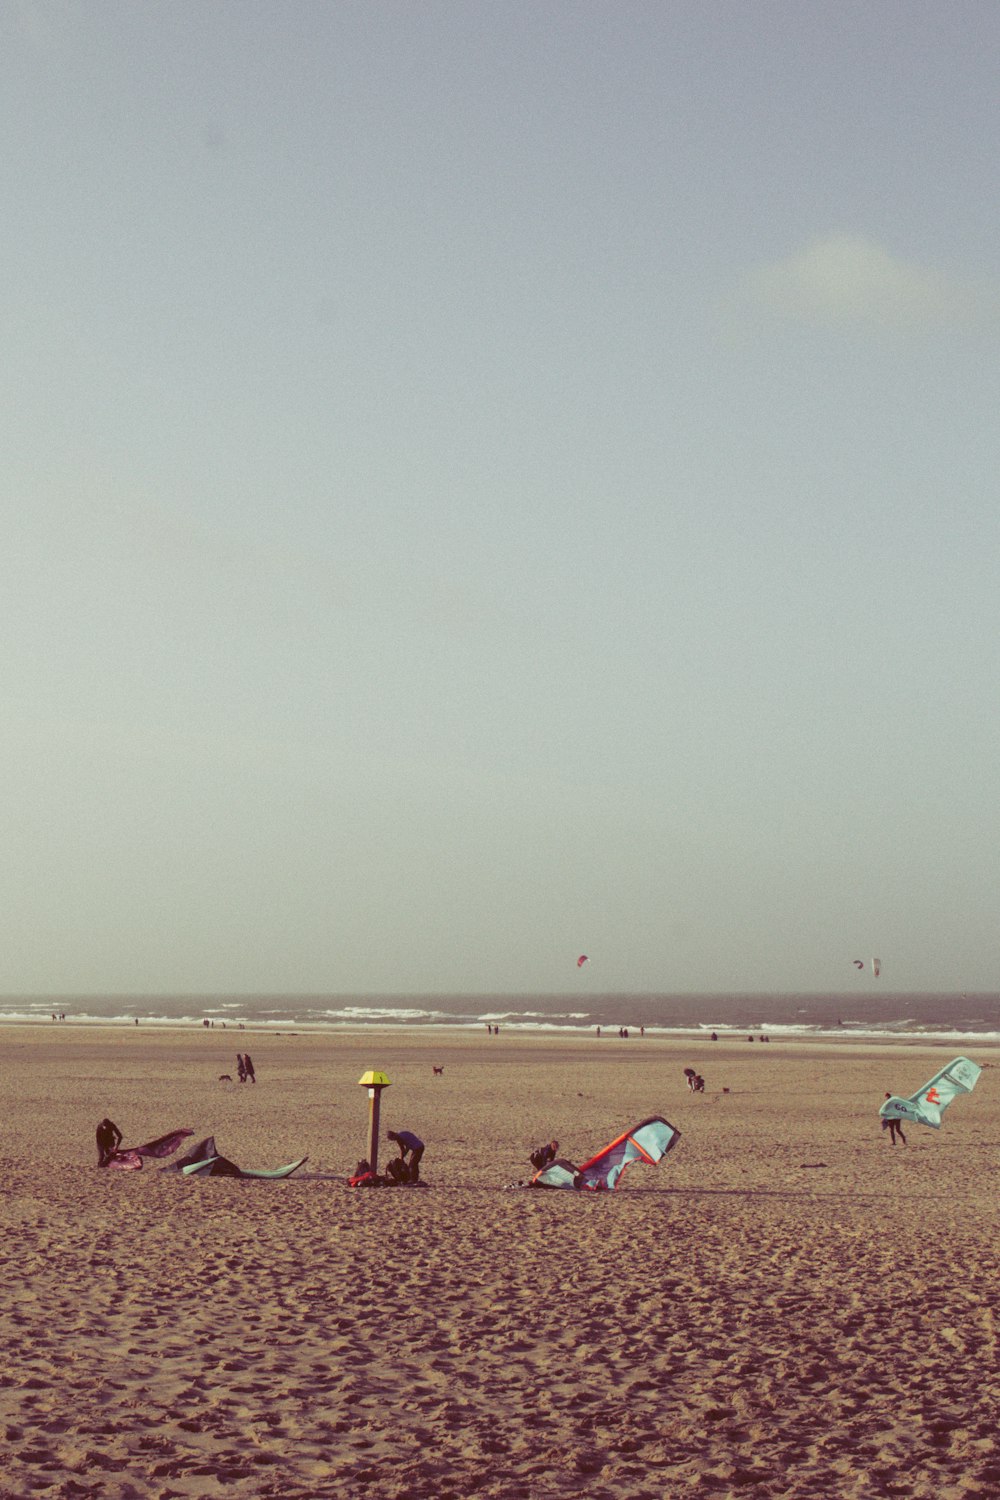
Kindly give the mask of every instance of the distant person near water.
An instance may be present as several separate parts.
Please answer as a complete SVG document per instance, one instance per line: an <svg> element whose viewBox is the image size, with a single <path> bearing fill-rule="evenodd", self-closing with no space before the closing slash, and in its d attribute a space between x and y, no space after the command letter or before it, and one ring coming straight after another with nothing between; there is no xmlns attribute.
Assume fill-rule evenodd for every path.
<svg viewBox="0 0 1000 1500"><path fill-rule="evenodd" d="M387 1134L387 1139L395 1143L399 1149L399 1161L405 1164L407 1168L408 1181L415 1183L419 1180L419 1164L425 1149L424 1143L413 1133L405 1130L397 1132L389 1130Z"/></svg>

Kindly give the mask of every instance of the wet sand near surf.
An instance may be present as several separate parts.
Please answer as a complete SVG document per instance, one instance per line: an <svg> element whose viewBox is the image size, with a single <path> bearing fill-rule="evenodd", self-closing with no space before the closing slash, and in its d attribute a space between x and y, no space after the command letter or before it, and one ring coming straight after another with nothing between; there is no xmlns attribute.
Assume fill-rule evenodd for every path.
<svg viewBox="0 0 1000 1500"><path fill-rule="evenodd" d="M579 1496L594 1500L658 1500L672 1495L790 1497L994 1497L1000 1490L998 1346L1000 1048L965 1048L985 1069L975 1093L952 1104L941 1132L907 1127L909 1147L892 1149L876 1115L884 1091L909 1093L962 1048L727 1042L438 1033L303 1035L54 1025L0 1031L0 1084L5 1102L0 1300L0 1495L142 1500L147 1497L364 1495L389 1500ZM529 1174L528 1149L556 1134L561 1153L579 1162L629 1125L655 1112L677 1124L683 1139L660 1167L632 1167L615 1195L504 1190ZM308 1165L285 1182L185 1179L150 1162L136 1173L97 1171L94 1127L109 1114L132 1144L187 1126L243 1166L272 1167L309 1153ZM356 1081L368 1067L388 1073L382 1128L411 1128L427 1142L421 1188L351 1192L342 1180L365 1150L368 1097ZM219 1082L239 1049L252 1051L258 1085ZM705 1074L705 1095L686 1090L683 1066Z"/></svg>

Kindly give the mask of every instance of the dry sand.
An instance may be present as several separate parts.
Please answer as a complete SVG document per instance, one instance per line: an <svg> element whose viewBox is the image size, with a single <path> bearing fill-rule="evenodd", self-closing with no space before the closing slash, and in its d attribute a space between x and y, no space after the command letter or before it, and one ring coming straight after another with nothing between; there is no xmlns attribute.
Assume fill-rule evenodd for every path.
<svg viewBox="0 0 1000 1500"><path fill-rule="evenodd" d="M987 1068L975 1094L952 1105L942 1130L908 1129L910 1147L891 1149L876 1116L885 1089L909 1093L959 1049L795 1045L437 1034L320 1035L87 1028L56 1024L0 1032L0 1075L5 1100L0 1494L7 1497L367 1496L397 1500L578 1496L659 1500L666 1496L993 1498L1000 1493L996 1172L1000 1142L1000 1051L969 1047ZM528 1173L527 1148L557 1133L566 1156L579 1160L649 1113L664 1113L684 1134L661 1167L633 1167L612 1196L503 1190ZM109 1113L132 1144L186 1125L244 1166L274 1166L309 1152L309 1164L285 1183L185 1179L150 1162L137 1174L97 1171L93 1129ZM382 1128L412 1128L427 1141L424 1188L352 1192L339 1180L365 1151L367 1097L356 1081L369 1066L389 1073ZM244 1046L253 1053L257 1087L219 1083ZM684 1064L706 1074L705 1096L684 1088Z"/></svg>

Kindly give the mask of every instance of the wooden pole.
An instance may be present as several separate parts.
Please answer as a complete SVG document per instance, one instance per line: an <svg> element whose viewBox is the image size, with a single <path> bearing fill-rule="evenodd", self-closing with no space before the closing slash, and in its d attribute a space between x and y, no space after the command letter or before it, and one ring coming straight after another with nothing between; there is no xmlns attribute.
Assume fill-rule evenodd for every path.
<svg viewBox="0 0 1000 1500"><path fill-rule="evenodd" d="M378 1161L380 1106L380 1097L382 1090L380 1086L370 1086L369 1091L369 1116L368 1149L367 1156L372 1172L377 1175Z"/></svg>
<svg viewBox="0 0 1000 1500"><path fill-rule="evenodd" d="M378 1161L380 1109L380 1098L382 1090L391 1083L388 1077L381 1071L368 1069L357 1082L368 1089L369 1105L369 1118L367 1158L372 1173L377 1175Z"/></svg>

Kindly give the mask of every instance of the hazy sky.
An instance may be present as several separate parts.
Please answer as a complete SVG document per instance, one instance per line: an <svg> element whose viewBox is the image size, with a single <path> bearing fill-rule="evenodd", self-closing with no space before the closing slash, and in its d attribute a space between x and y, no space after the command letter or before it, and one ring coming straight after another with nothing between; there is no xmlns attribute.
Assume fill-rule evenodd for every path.
<svg viewBox="0 0 1000 1500"><path fill-rule="evenodd" d="M998 988L1000 614L998 6L982 3L762 0L502 3L9 2L0 13L0 327L2 989L7 992L308 990L334 992L852 989L855 957L881 956L886 989Z"/></svg>

